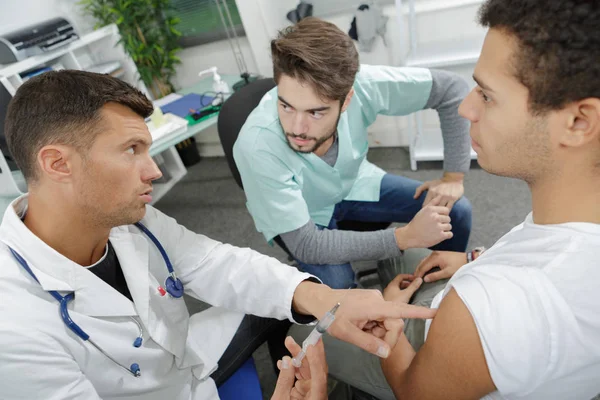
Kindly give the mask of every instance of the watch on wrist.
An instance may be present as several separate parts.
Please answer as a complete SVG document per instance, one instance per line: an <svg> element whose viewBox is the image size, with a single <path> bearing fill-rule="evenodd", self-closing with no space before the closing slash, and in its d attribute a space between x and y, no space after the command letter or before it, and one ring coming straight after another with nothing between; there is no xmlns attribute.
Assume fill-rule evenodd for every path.
<svg viewBox="0 0 600 400"><path fill-rule="evenodd" d="M467 253L467 263L469 263L473 261L477 258L486 250L485 247L481 246L479 246L468 252Z"/></svg>

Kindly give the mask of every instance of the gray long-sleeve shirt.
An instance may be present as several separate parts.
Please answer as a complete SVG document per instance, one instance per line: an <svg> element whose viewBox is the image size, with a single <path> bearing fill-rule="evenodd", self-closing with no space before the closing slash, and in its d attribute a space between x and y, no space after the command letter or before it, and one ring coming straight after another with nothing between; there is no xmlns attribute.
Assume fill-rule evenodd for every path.
<svg viewBox="0 0 600 400"><path fill-rule="evenodd" d="M322 265L327 264L339 264L354 261L383 259L398 256L400 252L395 239L394 228L370 232L361 232L321 229L311 220L307 224L295 230L280 235L282 239L292 254L299 260L305 263ZM470 165L470 141L468 132L469 126L468 121L458 115L458 107L469 91L467 83L457 75L443 70L431 70L433 85L425 109L435 109L438 113L440 120L444 145L444 170L448 172L467 172ZM330 165L334 167L338 154L338 142L336 138L330 149L321 158Z"/></svg>

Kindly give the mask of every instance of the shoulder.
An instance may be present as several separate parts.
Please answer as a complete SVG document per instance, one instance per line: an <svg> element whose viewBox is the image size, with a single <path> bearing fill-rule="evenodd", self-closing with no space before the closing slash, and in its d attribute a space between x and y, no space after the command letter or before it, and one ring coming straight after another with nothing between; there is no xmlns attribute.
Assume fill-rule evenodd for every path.
<svg viewBox="0 0 600 400"><path fill-rule="evenodd" d="M64 333L64 326L59 313L59 303L53 298L19 266L10 253L6 252L2 249L0 253L0 318L3 322L0 326L0 353L4 356L9 353L18 354L22 351L42 346L58 348L62 347L54 337L60 332Z"/></svg>
<svg viewBox="0 0 600 400"><path fill-rule="evenodd" d="M431 70L426 68L403 67L399 67L380 65L375 65L361 64L359 71L356 76L355 85L365 85L377 83L394 82L403 81L408 83L413 82L431 82L432 78Z"/></svg>
<svg viewBox="0 0 600 400"><path fill-rule="evenodd" d="M263 175L272 176L274 172L286 175L291 174L291 170L296 170L299 163L301 163L301 158L292 150L288 146L287 141L278 120L268 126L249 125L244 128L237 140L234 146L233 151L234 160L243 179L252 175Z"/></svg>
<svg viewBox="0 0 600 400"><path fill-rule="evenodd" d="M200 233L196 233L180 223L174 218L165 214L151 205L147 205L145 217L140 221L147 229L161 244L169 253L169 248L180 256L185 253L192 253L197 250L202 254L221 243ZM111 234L120 234L140 236L147 240L151 239L146 235L134 224L115 228Z"/></svg>
<svg viewBox="0 0 600 400"><path fill-rule="evenodd" d="M1 242L0 243L0 288L8 284L8 280L16 277L19 268L16 259L12 255L7 245ZM0 295L2 295L1 291Z"/></svg>
<svg viewBox="0 0 600 400"><path fill-rule="evenodd" d="M353 86L355 94L364 112L373 120L372 112L376 113L383 109L394 115L400 115L415 109L422 108L429 96L433 84L431 70L423 68L400 67L373 65L361 65Z"/></svg>
<svg viewBox="0 0 600 400"><path fill-rule="evenodd" d="M474 315L479 315L483 318L500 316L504 316L511 319L526 319L525 314L532 313L537 314L542 311L545 294L541 287L546 286L550 283L541 269L507 265L486 263L474 268L461 268L448 284L446 292L452 287ZM520 313L515 313L514 306L518 306ZM491 309L495 310L497 314L489 313Z"/></svg>
<svg viewBox="0 0 600 400"><path fill-rule="evenodd" d="M452 289L471 315L477 331L490 374L498 390L504 395L521 393L533 387L532 382L542 382L550 373L551 360L555 358L557 350L553 339L560 329L547 306L553 301L546 290L548 282L542 271L536 268L516 267L505 265L489 264L478 268L473 268L454 277L447 286L445 294Z"/></svg>
<svg viewBox="0 0 600 400"><path fill-rule="evenodd" d="M0 320L7 322L13 321L16 318L20 319L25 318L30 315L32 310L37 310L35 303L48 303L41 298L44 297L45 293L41 286L31 278L19 264L11 253L8 247L4 243L0 243Z"/></svg>
<svg viewBox="0 0 600 400"><path fill-rule="evenodd" d="M248 116L240 131L237 139L234 145L234 151L238 151L247 152L259 148L265 144L283 135L277 111L277 92L275 87L263 97L259 104Z"/></svg>

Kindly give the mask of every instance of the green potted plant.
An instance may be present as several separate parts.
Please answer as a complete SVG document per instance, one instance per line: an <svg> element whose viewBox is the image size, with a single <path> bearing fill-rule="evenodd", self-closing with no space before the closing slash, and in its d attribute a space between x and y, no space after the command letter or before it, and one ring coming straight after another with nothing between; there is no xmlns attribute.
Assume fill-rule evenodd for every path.
<svg viewBox="0 0 600 400"><path fill-rule="evenodd" d="M79 2L86 14L90 15L97 21L94 29L113 23L117 24L121 37L120 42L136 64L141 79L151 92L155 100L176 91L171 81L175 74L175 66L181 62L176 53L182 48L177 44L181 33L176 29L179 19L173 16L171 0L82 0Z"/></svg>

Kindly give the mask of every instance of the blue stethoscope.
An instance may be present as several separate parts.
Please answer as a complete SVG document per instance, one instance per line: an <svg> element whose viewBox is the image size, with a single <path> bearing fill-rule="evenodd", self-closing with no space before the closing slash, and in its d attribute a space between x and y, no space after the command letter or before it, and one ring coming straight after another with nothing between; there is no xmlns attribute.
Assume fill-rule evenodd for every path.
<svg viewBox="0 0 600 400"><path fill-rule="evenodd" d="M70 317L68 310L68 302L74 299L74 292L70 293L65 296L61 296L57 291L48 291L56 300L60 302L60 311L61 317L65 325L84 341L87 341L114 363L136 377L141 376L139 364L134 363L128 368L113 358L91 339L89 335L74 322ZM179 298L183 296L184 289L183 285L179 278L176 276L168 255L156 237L142 224L138 222L134 224L150 238L160 252L165 262L169 275L166 279L165 284L166 292L171 296L175 298ZM22 267L39 283L39 281L22 256L9 246L10 251ZM134 347L138 348L142 345L143 337L143 330L141 325L135 318L130 317L138 325L139 333L133 344Z"/></svg>

